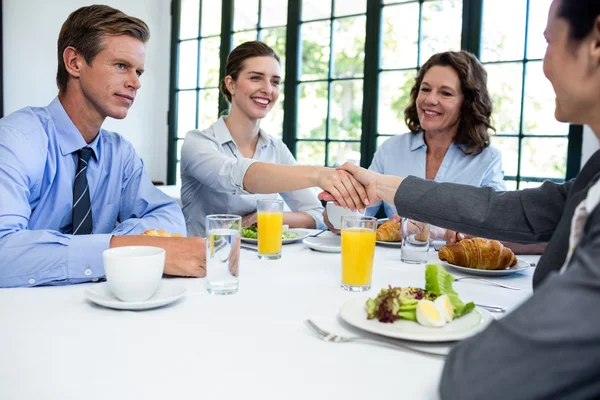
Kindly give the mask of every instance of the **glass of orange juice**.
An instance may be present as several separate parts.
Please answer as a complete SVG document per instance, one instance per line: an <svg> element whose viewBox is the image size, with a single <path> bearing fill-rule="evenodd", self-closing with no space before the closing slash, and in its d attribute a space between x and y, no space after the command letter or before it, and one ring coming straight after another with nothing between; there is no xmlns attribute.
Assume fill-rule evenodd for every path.
<svg viewBox="0 0 600 400"><path fill-rule="evenodd" d="M258 257L261 259L279 259L281 256L282 240L283 218L283 201L279 199L259 199L257 202L257 217L258 239Z"/></svg>
<svg viewBox="0 0 600 400"><path fill-rule="evenodd" d="M370 290L371 286L372 270L376 239L377 219L373 217L349 216L344 216L342 219L341 242L342 268L342 282L341 287L345 290L358 292Z"/></svg>

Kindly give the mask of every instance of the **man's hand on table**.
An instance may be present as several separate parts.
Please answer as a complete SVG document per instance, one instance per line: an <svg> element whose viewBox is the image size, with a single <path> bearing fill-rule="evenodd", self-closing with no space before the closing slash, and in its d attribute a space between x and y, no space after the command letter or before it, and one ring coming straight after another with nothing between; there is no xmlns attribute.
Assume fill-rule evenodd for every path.
<svg viewBox="0 0 600 400"><path fill-rule="evenodd" d="M176 276L195 277L204 278L206 274L206 246L204 238L196 237L184 238L139 236L112 236L110 243L110 247L135 246L153 246L165 249L166 255L164 274Z"/></svg>

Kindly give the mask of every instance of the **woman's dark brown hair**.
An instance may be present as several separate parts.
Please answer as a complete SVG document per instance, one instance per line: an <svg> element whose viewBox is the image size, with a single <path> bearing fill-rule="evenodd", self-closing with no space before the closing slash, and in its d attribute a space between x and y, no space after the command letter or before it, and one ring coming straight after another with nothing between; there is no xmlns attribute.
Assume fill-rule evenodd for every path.
<svg viewBox="0 0 600 400"><path fill-rule="evenodd" d="M409 103L404 112L406 124L411 131L415 133L422 130L418 116L416 102L420 87L427 71L434 66L447 66L453 68L458 74L464 99L460 112L460 120L458 130L454 142L466 146L465 153L470 154L478 154L491 144L489 130L495 130L491 124L492 102L487 89L487 73L481 64L473 54L465 51L458 52L447 52L435 54L422 66L417 75L415 85L411 88Z"/></svg>
<svg viewBox="0 0 600 400"><path fill-rule="evenodd" d="M56 81L60 92L65 92L69 76L65 66L63 56L64 51L67 47L71 46L84 56L85 60L89 66L97 54L103 50L105 36L127 35L146 43L150 36L149 28L142 20L129 16L118 10L104 5L93 5L80 8L70 14L62 26L58 39L57 47L58 67Z"/></svg>
<svg viewBox="0 0 600 400"><path fill-rule="evenodd" d="M249 41L241 44L231 51L227 58L226 72L226 76L230 76L235 82L238 78L240 73L243 69L245 60L255 57L269 56L275 58L279 64L280 62L279 57L271 47L264 43L259 41ZM224 78L220 83L220 91L230 103L232 99L231 94L227 88Z"/></svg>

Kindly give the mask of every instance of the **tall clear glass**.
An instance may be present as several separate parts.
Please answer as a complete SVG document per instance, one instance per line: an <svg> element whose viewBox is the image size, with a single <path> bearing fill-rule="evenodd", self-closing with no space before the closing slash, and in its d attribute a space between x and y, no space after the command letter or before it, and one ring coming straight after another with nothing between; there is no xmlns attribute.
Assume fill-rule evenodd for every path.
<svg viewBox="0 0 600 400"><path fill-rule="evenodd" d="M206 288L209 293L222 295L237 293L239 285L239 270L240 248L241 216L235 215L220 214L206 216L206 230L207 234L206 241Z"/></svg>
<svg viewBox="0 0 600 400"><path fill-rule="evenodd" d="M257 202L257 217L258 239L258 257L262 259L277 259L281 258L283 220L283 201L279 199L259 199Z"/></svg>
<svg viewBox="0 0 600 400"><path fill-rule="evenodd" d="M347 216L342 216L341 242L342 270L342 289L357 292L368 291L371 287L372 270L376 239L377 219L373 217Z"/></svg>

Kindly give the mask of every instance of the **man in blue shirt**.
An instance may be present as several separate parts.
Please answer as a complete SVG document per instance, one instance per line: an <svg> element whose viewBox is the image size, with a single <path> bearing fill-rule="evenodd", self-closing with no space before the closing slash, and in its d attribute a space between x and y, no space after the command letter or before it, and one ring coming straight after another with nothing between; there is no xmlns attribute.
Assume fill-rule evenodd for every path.
<svg viewBox="0 0 600 400"><path fill-rule="evenodd" d="M141 160L130 143L117 134L102 129L101 125L107 117L125 119L139 89L145 61L145 43L149 38L149 30L144 22L107 6L88 6L73 12L62 26L58 41L58 62L57 83L60 94L46 107L26 107L0 120L0 287L10 287L67 284L98 280L103 277L102 252L110 247L129 245L150 245L165 248L167 257L165 267L165 274L200 277L205 275L205 244L202 238L169 238L140 236L147 229L162 229L172 233L186 234L184 218L177 203L153 186Z"/></svg>

